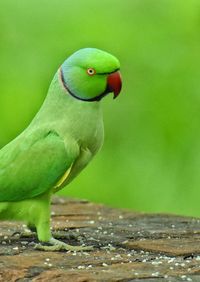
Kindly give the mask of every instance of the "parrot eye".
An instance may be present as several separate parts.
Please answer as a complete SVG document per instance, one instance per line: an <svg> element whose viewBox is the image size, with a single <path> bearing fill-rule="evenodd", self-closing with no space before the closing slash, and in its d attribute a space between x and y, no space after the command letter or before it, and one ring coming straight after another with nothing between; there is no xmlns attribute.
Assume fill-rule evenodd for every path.
<svg viewBox="0 0 200 282"><path fill-rule="evenodd" d="M88 68L87 70L87 74L91 76L92 76L97 72L92 68Z"/></svg>

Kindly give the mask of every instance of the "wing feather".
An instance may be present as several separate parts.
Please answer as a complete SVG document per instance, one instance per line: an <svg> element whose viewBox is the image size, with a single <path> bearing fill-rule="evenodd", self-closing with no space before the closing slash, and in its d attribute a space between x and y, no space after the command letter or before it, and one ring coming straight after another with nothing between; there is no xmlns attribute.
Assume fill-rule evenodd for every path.
<svg viewBox="0 0 200 282"><path fill-rule="evenodd" d="M9 201L19 201L25 199L32 198L46 192L54 186L76 159L78 152L70 147L66 149L66 145L60 136L55 131L51 131L43 134L38 134L34 132L27 137L23 138L18 138L0 150L0 202Z"/></svg>

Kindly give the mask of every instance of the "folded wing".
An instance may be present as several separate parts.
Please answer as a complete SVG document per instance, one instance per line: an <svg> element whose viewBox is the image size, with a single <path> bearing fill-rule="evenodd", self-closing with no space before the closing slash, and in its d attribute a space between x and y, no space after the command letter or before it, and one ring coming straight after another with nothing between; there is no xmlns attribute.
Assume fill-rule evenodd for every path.
<svg viewBox="0 0 200 282"><path fill-rule="evenodd" d="M3 148L0 152L0 202L11 201L18 201L34 197L44 193L53 188L53 187L73 163L78 155L78 150L69 147L72 145L67 146L59 135L55 131L51 131L44 133L40 133L34 132L25 137L18 138Z"/></svg>

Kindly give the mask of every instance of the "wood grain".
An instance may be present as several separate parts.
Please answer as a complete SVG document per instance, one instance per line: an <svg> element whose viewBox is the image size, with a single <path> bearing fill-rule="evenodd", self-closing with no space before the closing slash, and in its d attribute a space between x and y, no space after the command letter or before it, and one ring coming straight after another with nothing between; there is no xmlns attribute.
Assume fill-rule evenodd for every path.
<svg viewBox="0 0 200 282"><path fill-rule="evenodd" d="M200 281L200 220L196 218L185 217L163 214L149 214L135 213L131 211L115 209L81 200L77 200L61 198L55 198L52 205L52 226L56 237L72 245L94 245L94 251L78 253L66 252L45 252L34 250L34 244L38 241L33 233L26 237L21 236L18 232L25 232L26 226L19 223L13 222L0 222L0 281L15 281L19 282L32 281L66 281L70 282L107 281L159 282L164 281Z"/></svg>

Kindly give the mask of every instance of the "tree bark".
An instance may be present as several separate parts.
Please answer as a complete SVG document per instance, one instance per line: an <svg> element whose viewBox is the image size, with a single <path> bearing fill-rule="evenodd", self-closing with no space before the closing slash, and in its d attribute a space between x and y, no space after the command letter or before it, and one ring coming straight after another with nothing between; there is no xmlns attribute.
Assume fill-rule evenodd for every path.
<svg viewBox="0 0 200 282"><path fill-rule="evenodd" d="M163 214L150 214L136 213L126 210L115 209L81 200L76 200L61 198L55 198L52 205L52 227L56 237L72 245L94 245L94 251L77 253L69 252L47 252L35 250L34 245L37 241L34 233L26 237L21 236L19 232L24 232L25 226L20 223L4 221L0 223L0 281L15 281L19 282L32 281L65 281L69 282L106 281L160 282L165 281L200 281L200 219L194 218Z"/></svg>

